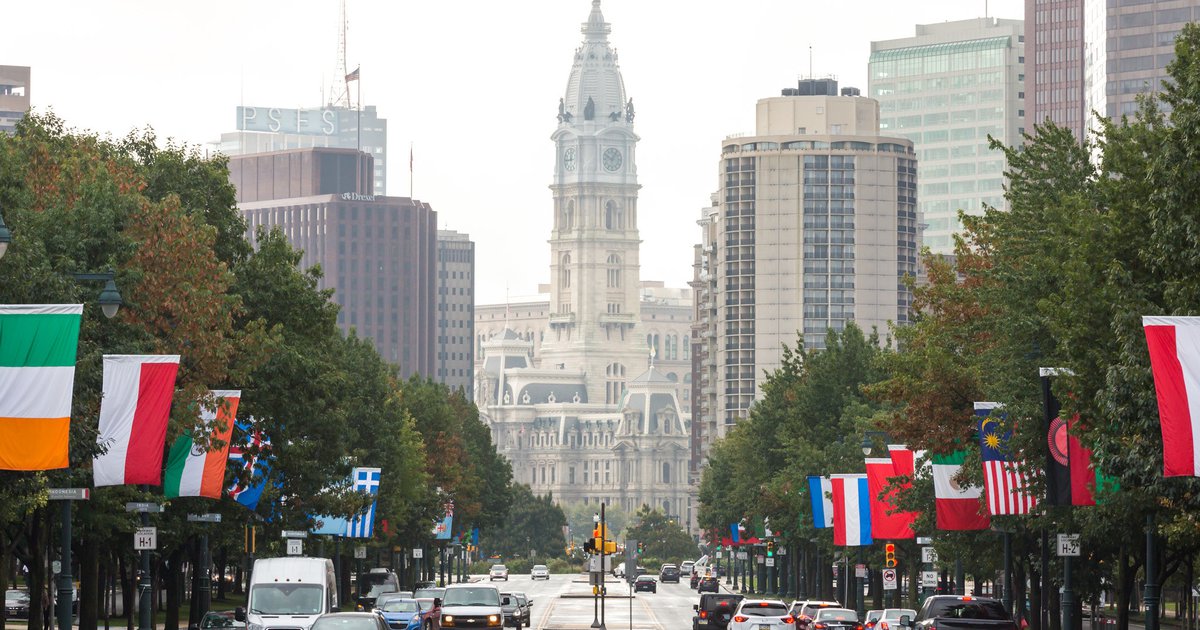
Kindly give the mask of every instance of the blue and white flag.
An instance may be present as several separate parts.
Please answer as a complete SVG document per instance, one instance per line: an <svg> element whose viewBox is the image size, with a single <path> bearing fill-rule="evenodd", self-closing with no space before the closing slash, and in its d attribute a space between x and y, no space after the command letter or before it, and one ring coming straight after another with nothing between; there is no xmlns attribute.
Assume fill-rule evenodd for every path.
<svg viewBox="0 0 1200 630"><path fill-rule="evenodd" d="M808 476L808 480L813 517L814 527L819 528L833 528L833 508L831 495L832 491L832 483L830 477L814 476Z"/></svg>
<svg viewBox="0 0 1200 630"><path fill-rule="evenodd" d="M868 480L866 474L839 474L831 476L833 512L834 546L865 546L873 544Z"/></svg>
<svg viewBox="0 0 1200 630"><path fill-rule="evenodd" d="M352 538L370 538L373 534L373 527L381 474L381 468L356 467L353 472L352 476L355 492L367 493L375 497L367 511L354 516L349 522L346 536Z"/></svg>

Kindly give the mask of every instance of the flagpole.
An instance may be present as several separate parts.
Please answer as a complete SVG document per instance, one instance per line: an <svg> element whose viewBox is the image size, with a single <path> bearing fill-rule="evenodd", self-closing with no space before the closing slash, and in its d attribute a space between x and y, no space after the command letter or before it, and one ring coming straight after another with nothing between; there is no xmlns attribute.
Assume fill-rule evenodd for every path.
<svg viewBox="0 0 1200 630"><path fill-rule="evenodd" d="M357 96L357 139L358 151L362 152L361 137L361 115L362 111L361 104L361 80L360 76L356 76ZM356 73L359 73L361 66L356 69ZM373 180L373 173L372 175L372 182Z"/></svg>

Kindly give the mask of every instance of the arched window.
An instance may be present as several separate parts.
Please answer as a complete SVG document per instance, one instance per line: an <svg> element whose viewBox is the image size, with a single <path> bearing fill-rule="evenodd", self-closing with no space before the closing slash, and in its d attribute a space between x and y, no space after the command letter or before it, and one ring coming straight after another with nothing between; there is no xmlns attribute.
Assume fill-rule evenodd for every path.
<svg viewBox="0 0 1200 630"><path fill-rule="evenodd" d="M607 288L620 288L621 284L621 260L619 256L615 254L610 254L607 259Z"/></svg>
<svg viewBox="0 0 1200 630"><path fill-rule="evenodd" d="M569 289L571 284L571 273L570 269L571 259L569 253L564 253L560 260L559 279L560 289Z"/></svg>
<svg viewBox="0 0 1200 630"><path fill-rule="evenodd" d="M608 201L605 206L604 224L606 229L613 230L623 229L623 219L622 212L614 201Z"/></svg>

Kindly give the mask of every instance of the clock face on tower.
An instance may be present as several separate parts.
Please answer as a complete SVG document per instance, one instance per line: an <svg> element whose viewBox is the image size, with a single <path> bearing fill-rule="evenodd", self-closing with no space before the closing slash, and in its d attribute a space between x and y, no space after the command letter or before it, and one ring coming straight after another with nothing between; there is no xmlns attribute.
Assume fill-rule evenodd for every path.
<svg viewBox="0 0 1200 630"><path fill-rule="evenodd" d="M563 166L568 171L574 171L576 168L576 151L574 147L570 147L565 149L563 156Z"/></svg>
<svg viewBox="0 0 1200 630"><path fill-rule="evenodd" d="M603 152L602 159L602 164L605 169L609 171L616 171L622 166L622 156L620 151L615 148L608 148Z"/></svg>

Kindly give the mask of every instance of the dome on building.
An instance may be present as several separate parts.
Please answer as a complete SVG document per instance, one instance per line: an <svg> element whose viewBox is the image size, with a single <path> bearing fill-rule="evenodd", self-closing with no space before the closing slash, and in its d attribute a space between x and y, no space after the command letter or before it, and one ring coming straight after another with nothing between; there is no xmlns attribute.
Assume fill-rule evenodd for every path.
<svg viewBox="0 0 1200 630"><path fill-rule="evenodd" d="M600 0L593 0L592 9L587 22L582 27L584 42L576 51L564 99L565 108L575 122L587 120L616 120L625 121L627 99L622 77L617 62L617 54L610 46L607 37L611 29L601 13Z"/></svg>
<svg viewBox="0 0 1200 630"><path fill-rule="evenodd" d="M682 418L681 407L675 393L677 384L659 372L652 365L647 371L630 381L621 405L622 421L617 433L624 435L685 435L686 428Z"/></svg>

